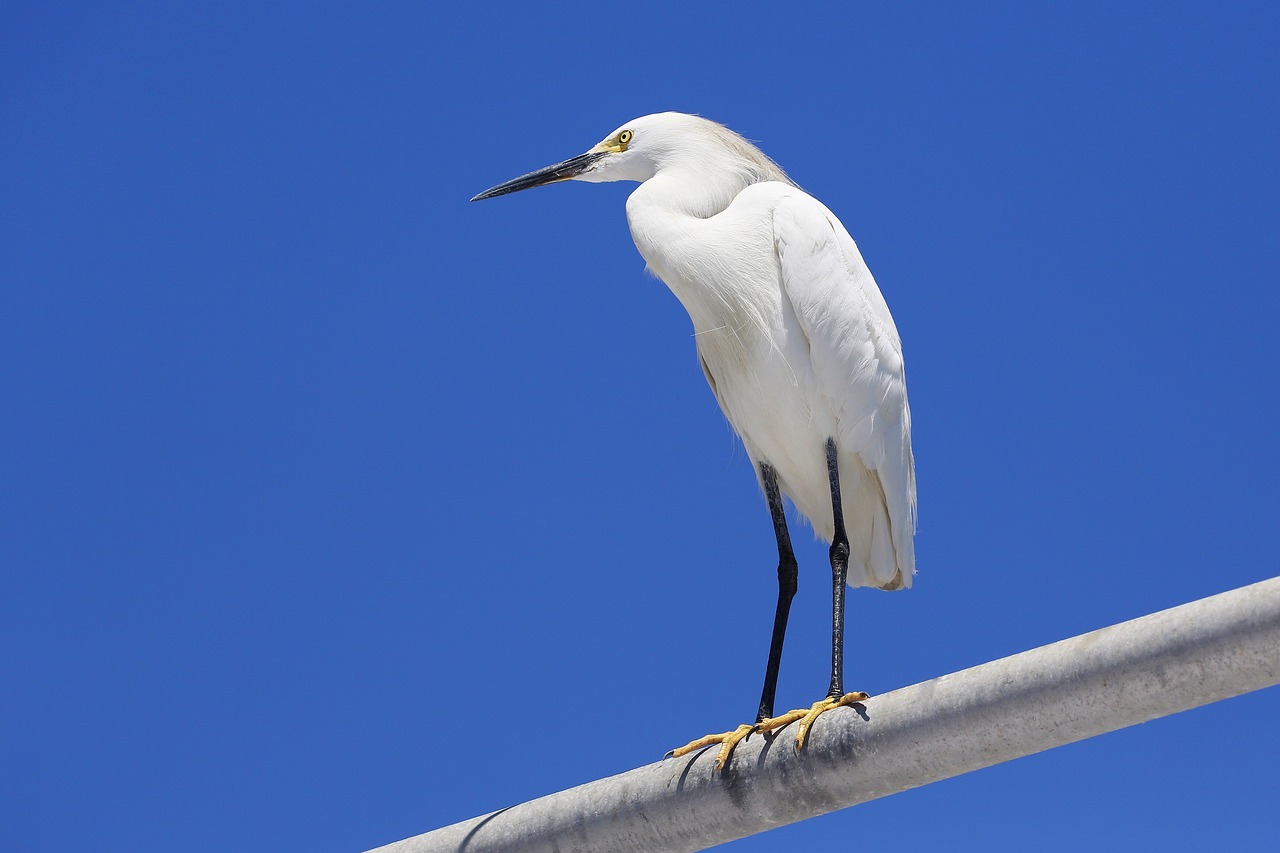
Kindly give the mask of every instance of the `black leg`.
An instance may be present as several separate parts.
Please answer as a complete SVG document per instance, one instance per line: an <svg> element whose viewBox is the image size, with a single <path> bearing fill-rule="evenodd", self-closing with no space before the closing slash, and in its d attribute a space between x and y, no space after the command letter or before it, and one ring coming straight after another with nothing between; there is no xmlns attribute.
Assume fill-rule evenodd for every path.
<svg viewBox="0 0 1280 853"><path fill-rule="evenodd" d="M777 681L790 606L798 587L798 569L787 529L783 504L777 481L776 469L766 463L761 463L760 467L767 500L772 518L779 554L778 576L779 588L773 631L757 721L759 722L772 717Z"/></svg>
<svg viewBox="0 0 1280 853"><path fill-rule="evenodd" d="M843 517L835 439L829 438L826 444L826 455L834 518L834 534L830 550L830 561L832 570L833 588L832 667L829 697L834 698L843 697L843 654L844 612L849 552L849 545Z"/></svg>

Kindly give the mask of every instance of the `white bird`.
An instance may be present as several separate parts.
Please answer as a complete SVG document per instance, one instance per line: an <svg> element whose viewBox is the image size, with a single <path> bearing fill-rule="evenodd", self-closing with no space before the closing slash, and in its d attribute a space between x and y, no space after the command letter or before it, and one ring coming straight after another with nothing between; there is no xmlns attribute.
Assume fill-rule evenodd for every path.
<svg viewBox="0 0 1280 853"><path fill-rule="evenodd" d="M912 585L916 495L901 341L886 303L856 245L834 213L795 185L763 152L726 127L700 117L670 112L640 117L620 127L586 153L498 185L474 197L475 201L563 180L640 182L625 204L631 234L644 261L682 303L692 320L700 363L714 396L753 460L771 514L779 552L779 593L763 691L755 725L701 738L671 753L678 756L714 743L721 744L715 768L722 769L736 743L753 732L768 732L800 719L795 748L799 749L818 714L869 698L843 689L843 638L845 585L892 590ZM833 588L832 670L828 696L808 708L774 717L774 696L790 604L797 588L797 567L786 524L782 496L788 497L830 547Z"/></svg>

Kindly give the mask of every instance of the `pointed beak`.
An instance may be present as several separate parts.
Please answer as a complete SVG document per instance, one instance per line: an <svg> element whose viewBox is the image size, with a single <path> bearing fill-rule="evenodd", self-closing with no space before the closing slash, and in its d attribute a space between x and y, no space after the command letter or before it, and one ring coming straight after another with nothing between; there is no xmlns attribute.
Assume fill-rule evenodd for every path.
<svg viewBox="0 0 1280 853"><path fill-rule="evenodd" d="M471 201L482 200L548 184L572 179L586 171L590 166L610 152L594 150L567 160L521 176L493 187L473 197Z"/></svg>

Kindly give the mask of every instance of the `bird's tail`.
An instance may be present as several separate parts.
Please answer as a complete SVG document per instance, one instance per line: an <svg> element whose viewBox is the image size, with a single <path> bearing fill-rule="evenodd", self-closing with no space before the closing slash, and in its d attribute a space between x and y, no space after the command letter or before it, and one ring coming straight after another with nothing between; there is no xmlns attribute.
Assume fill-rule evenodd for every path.
<svg viewBox="0 0 1280 853"><path fill-rule="evenodd" d="M909 506L897 507L891 506L879 472L867 468L858 454L841 454L840 467L844 516L850 547L848 584L890 590L910 588L914 573L914 518Z"/></svg>

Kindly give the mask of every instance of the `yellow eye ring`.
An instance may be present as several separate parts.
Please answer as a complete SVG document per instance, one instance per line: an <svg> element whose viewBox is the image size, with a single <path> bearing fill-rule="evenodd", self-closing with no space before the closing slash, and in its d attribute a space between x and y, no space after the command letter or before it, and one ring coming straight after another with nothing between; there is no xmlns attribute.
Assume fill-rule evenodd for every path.
<svg viewBox="0 0 1280 853"><path fill-rule="evenodd" d="M621 144L624 145L628 144L631 140L633 136L632 130L624 130L619 135L618 139Z"/></svg>

